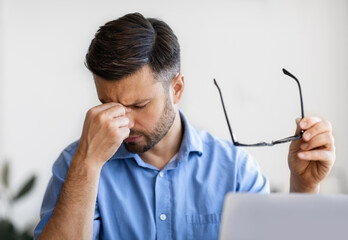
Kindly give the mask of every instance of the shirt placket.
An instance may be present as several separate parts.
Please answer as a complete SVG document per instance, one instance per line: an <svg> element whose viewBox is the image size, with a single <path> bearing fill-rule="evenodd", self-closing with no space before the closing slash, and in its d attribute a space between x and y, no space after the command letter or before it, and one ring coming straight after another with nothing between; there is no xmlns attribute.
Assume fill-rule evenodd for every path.
<svg viewBox="0 0 348 240"><path fill-rule="evenodd" d="M155 209L156 221L157 239L160 240L171 239L171 220L172 218L170 210L171 209L170 204L170 188L168 178L167 171L160 171L156 177L155 190Z"/></svg>

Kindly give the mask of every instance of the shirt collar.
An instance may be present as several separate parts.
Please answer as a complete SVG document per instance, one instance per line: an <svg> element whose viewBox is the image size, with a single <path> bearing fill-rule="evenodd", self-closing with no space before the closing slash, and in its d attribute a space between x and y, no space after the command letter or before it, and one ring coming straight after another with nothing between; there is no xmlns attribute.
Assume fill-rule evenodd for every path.
<svg viewBox="0 0 348 240"><path fill-rule="evenodd" d="M189 153L197 153L201 156L203 153L203 144L201 139L199 135L195 129L191 126L183 112L179 110L182 126L184 132L180 148L177 156L180 162L188 158ZM128 152L125 147L124 143L123 142L115 154L112 158L113 159L117 159L136 158L137 154Z"/></svg>
<svg viewBox="0 0 348 240"><path fill-rule="evenodd" d="M184 133L178 155L178 158L180 162L188 158L189 153L197 153L201 156L203 153L203 145L202 140L197 131L197 130L192 127L188 121L187 118L183 112L179 110L182 124Z"/></svg>

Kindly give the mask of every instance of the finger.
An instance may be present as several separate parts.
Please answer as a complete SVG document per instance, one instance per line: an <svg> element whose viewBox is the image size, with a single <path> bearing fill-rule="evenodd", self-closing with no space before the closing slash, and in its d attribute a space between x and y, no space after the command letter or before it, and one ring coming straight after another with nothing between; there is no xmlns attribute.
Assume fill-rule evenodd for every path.
<svg viewBox="0 0 348 240"><path fill-rule="evenodd" d="M311 138L311 140L302 144L300 146L302 150L308 150L306 151L312 150L318 148L324 148L327 150L333 150L334 143L334 139L332 135L330 133L326 132L319 134Z"/></svg>
<svg viewBox="0 0 348 240"><path fill-rule="evenodd" d="M107 102L109 103L105 103L98 105L95 107L94 108L100 111L103 111L115 106L119 106L117 105L124 106L120 104L115 102Z"/></svg>
<svg viewBox="0 0 348 240"><path fill-rule="evenodd" d="M305 130L306 130L310 128L317 123L323 121L318 117L306 117L302 119L301 119L299 123L298 124L300 128L300 129Z"/></svg>
<svg viewBox="0 0 348 240"><path fill-rule="evenodd" d="M300 160L315 161L325 161L329 162L329 161L333 162L335 152L324 150L313 150L311 151L306 151L298 153L297 155Z"/></svg>
<svg viewBox="0 0 348 240"><path fill-rule="evenodd" d="M114 122L115 126L119 128L128 127L129 125L129 118L128 118L125 116L119 116L121 117L114 118L112 121Z"/></svg>
<svg viewBox="0 0 348 240"><path fill-rule="evenodd" d="M297 126L295 133L295 135L298 135L302 129L301 128L299 125L299 124L301 120L301 118L297 118L296 121L296 128Z"/></svg>
<svg viewBox="0 0 348 240"><path fill-rule="evenodd" d="M90 118L98 115L105 111L106 111L111 108L116 107L123 107L124 109L124 106L118 103L113 102L109 102L109 103L102 104L94 107L88 110L90 111L87 112L87 116ZM128 110L126 108L125 112L130 110Z"/></svg>
<svg viewBox="0 0 348 240"><path fill-rule="evenodd" d="M128 127L122 127L120 128L119 128L118 132L120 137L121 137L122 140L126 139L128 136L129 138L130 130Z"/></svg>
<svg viewBox="0 0 348 240"><path fill-rule="evenodd" d="M314 137L323 133L331 133L332 129L331 123L327 121L321 121L313 125L312 126L311 128L307 129L303 135L303 139L306 141L308 141Z"/></svg>
<svg viewBox="0 0 348 240"><path fill-rule="evenodd" d="M109 109L115 107L119 106L125 108L125 112L127 113L131 112L131 108L126 107L119 103L113 102L109 102L107 103L101 104L94 107L95 110L100 111L104 111Z"/></svg>
<svg viewBox="0 0 348 240"><path fill-rule="evenodd" d="M100 120L105 120L117 118L123 116L125 116L127 111L126 107L120 104L116 105L114 105L108 108L103 111L98 113L98 118L102 119Z"/></svg>

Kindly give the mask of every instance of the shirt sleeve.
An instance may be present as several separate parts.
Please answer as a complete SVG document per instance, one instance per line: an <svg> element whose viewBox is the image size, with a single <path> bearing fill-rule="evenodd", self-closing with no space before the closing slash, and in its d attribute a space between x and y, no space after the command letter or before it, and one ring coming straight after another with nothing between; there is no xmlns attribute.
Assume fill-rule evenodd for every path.
<svg viewBox="0 0 348 240"><path fill-rule="evenodd" d="M237 179L237 192L263 193L270 193L270 188L268 179L263 175L260 168L258 164L255 160L247 151L243 149L239 149L237 161L239 162L238 166Z"/></svg>
<svg viewBox="0 0 348 240"><path fill-rule="evenodd" d="M76 149L77 143L74 143L65 149L60 155L54 164L52 170L52 176L48 184L43 200L41 207L40 216L40 220L34 231L34 240L38 239L41 233L45 227L47 223L51 217L56 205L60 195L72 158ZM93 227L93 239L99 239L100 220L98 208L96 206Z"/></svg>

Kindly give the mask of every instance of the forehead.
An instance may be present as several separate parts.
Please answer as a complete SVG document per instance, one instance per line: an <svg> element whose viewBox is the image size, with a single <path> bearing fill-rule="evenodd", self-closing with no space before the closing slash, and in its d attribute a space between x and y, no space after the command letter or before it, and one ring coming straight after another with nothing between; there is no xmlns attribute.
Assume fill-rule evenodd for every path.
<svg viewBox="0 0 348 240"><path fill-rule="evenodd" d="M101 101L106 102L115 102L120 103L124 105L129 105L133 104L138 101L163 95L163 89L162 84L158 81L156 81L154 73L147 64L135 73L120 80L114 81L109 81L94 75L94 79L97 91L98 97Z"/></svg>

